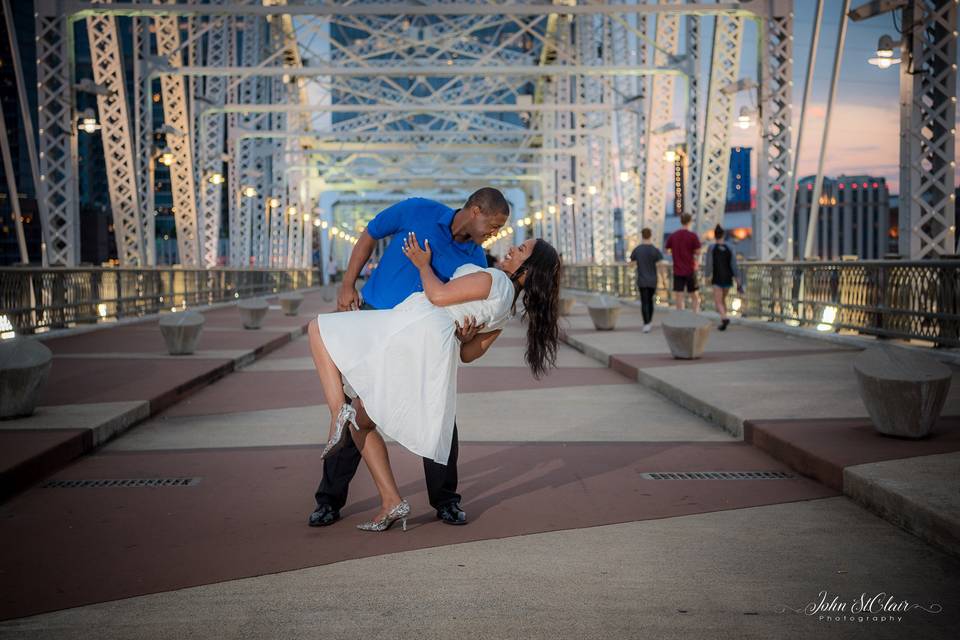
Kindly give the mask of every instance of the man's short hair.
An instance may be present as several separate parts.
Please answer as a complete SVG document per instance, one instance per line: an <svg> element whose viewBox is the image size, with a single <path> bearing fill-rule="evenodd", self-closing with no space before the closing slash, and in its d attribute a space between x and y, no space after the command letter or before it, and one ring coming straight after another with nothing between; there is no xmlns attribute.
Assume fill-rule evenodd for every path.
<svg viewBox="0 0 960 640"><path fill-rule="evenodd" d="M641 235L644 240L649 240L652 236L652 230L649 228L643 228L641 231Z"/></svg>
<svg viewBox="0 0 960 640"><path fill-rule="evenodd" d="M680 219L681 225L686 225L690 223L692 219L692 215L688 213L685 213L681 214Z"/></svg>
<svg viewBox="0 0 960 640"><path fill-rule="evenodd" d="M465 204L463 208L469 208L473 206L479 207L482 213L486 215L493 215L497 214L502 215L509 216L510 212L510 206L503 194L498 189L490 187L486 187L478 190L471 194Z"/></svg>

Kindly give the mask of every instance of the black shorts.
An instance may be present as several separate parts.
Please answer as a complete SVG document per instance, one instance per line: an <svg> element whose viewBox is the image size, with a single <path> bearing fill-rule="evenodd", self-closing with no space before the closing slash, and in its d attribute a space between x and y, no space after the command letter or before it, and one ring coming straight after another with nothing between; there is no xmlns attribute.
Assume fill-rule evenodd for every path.
<svg viewBox="0 0 960 640"><path fill-rule="evenodd" d="M673 292L681 292L686 291L692 293L699 289L696 275L683 276L675 275L673 277Z"/></svg>

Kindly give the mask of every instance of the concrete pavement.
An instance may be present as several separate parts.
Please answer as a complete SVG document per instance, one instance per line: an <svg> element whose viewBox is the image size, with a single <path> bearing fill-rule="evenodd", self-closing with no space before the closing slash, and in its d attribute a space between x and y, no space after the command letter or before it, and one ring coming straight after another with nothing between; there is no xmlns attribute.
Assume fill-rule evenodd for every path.
<svg viewBox="0 0 960 640"><path fill-rule="evenodd" d="M960 619L960 561L861 507L832 487L632 379L563 345L558 370L537 382L522 365L523 326L513 323L485 358L460 371L461 494L471 521L467 527L449 527L435 520L426 499L419 459L392 444L391 455L402 491L415 506L411 531L368 534L353 529L378 506L368 472L358 471L343 521L324 529L305 526L320 470L318 458L328 418L315 374L304 365L310 353L302 337L194 392L51 476L55 480L182 477L196 479L190 486L144 487L32 488L0 505L0 638L350 637L360 636L518 638L951 638ZM796 612L825 592L845 603L880 592L923 606L898 614L899 619L829 620ZM712 340L729 364L838 354L835 346L757 339L769 358L758 358L745 333L739 345ZM649 472L778 471L786 475L778 480L654 480ZM627 330L621 337L639 355L662 357L643 340L657 337ZM620 331L599 335L581 326L579 340L608 341ZM880 462L840 467L848 474ZM703 363L664 366L693 371Z"/></svg>

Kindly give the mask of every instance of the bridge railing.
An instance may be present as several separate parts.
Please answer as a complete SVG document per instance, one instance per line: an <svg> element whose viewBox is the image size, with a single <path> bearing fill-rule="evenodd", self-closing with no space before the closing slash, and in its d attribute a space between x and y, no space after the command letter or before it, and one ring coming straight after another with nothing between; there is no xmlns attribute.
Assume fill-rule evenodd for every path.
<svg viewBox="0 0 960 640"><path fill-rule="evenodd" d="M795 263L755 262L741 264L745 294L731 293L727 303L733 314L797 326L814 327L823 331L860 333L879 337L926 341L940 347L960 347L960 261L956 260L916 261L799 262ZM627 264L608 265L567 265L563 284L566 288L635 298L635 268ZM660 263L657 294L661 301L673 303L670 263ZM704 308L712 308L713 302L707 286L702 286Z"/></svg>
<svg viewBox="0 0 960 640"><path fill-rule="evenodd" d="M146 315L170 310L211 304L236 299L322 285L321 272L311 269L246 269L226 268L192 269L167 267L143 268L112 268L106 267L56 268L0 267L0 326L0 333L10 331L25 335L49 330Z"/></svg>

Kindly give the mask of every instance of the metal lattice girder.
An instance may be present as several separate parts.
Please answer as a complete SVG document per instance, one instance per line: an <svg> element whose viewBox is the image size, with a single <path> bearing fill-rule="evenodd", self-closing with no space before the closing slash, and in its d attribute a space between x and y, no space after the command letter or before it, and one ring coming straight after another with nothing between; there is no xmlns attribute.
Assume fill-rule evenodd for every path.
<svg viewBox="0 0 960 640"><path fill-rule="evenodd" d="M721 16L716 19L704 131L702 161L698 204L696 208L696 231L701 234L722 222L726 202L730 155L730 135L735 116L734 111L736 93L728 89L738 81L743 33L743 18Z"/></svg>
<svg viewBox="0 0 960 640"><path fill-rule="evenodd" d="M679 7L649 4L611 4L533 3L443 2L423 4L379 2L346 4L309 2L284 5L279 3L219 6L196 2L182 3L175 6L153 6L137 3L127 3L114 7L102 7L85 0L60 0L68 13L82 13L81 17L100 13L126 16L141 15L191 15L202 16L235 15L271 16L275 15L349 17L395 17L444 16L446 20L451 17L484 16L508 14L512 16L533 16L554 15L558 12L572 16L598 14L662 14L690 13L700 15L727 15L753 17L765 7L744 7L741 2L692 3Z"/></svg>
<svg viewBox="0 0 960 640"><path fill-rule="evenodd" d="M90 43L91 58L94 81L108 90L97 95L109 195L114 224L114 231L120 264L124 266L143 266L145 262L141 215L138 198L131 124L127 108L126 87L115 18L111 16L95 16L87 19L87 31Z"/></svg>
<svg viewBox="0 0 960 640"><path fill-rule="evenodd" d="M644 225L652 229L654 243L658 244L662 242L666 205L666 185L668 164L663 161L663 157L667 143L665 136L654 133L672 120L674 89L674 76L657 75L652 77L646 134L646 155L643 204ZM680 16L676 14L664 14L657 15L654 60L654 65L663 64L678 53ZM660 0L659 5L676 4L681 0Z"/></svg>
<svg viewBox="0 0 960 640"><path fill-rule="evenodd" d="M201 194L200 209L200 226L202 234L202 258L204 266L214 266L218 264L219 255L219 240L222 212L222 181L210 179L216 175L224 176L223 154L226 131L225 114L205 114L198 108L200 122L196 137L199 142L199 156L197 178ZM207 36L206 64L212 66L232 65L235 47L234 19L227 19L218 25L213 25ZM206 78L203 99L214 104L224 104L227 99L227 79L220 77Z"/></svg>
<svg viewBox="0 0 960 640"><path fill-rule="evenodd" d="M700 42L700 17L689 14L686 18L686 55L689 69L687 90L686 143L686 178L684 200L688 203L699 202L699 191L702 161L701 157L702 149L700 142L699 112Z"/></svg>
<svg viewBox="0 0 960 640"><path fill-rule="evenodd" d="M793 219L789 212L794 194L791 177L793 169L792 146L793 20L792 0L781 0L777 15L759 21L761 72L761 129L762 143L758 172L758 223L760 256L762 260L793 260Z"/></svg>
<svg viewBox="0 0 960 640"><path fill-rule="evenodd" d="M194 179L193 150L190 137L191 127L188 111L186 90L183 78L163 75L161 79L161 90L164 112L164 123L168 127L166 137L167 146L174 156L174 162L170 167L171 187L175 211L174 215L177 232L177 241L180 264L187 266L199 266L200 254L197 211L196 207L197 195ZM182 57L180 50L180 33L178 19L174 16L159 16L154 19L158 55L168 57L174 65L179 64ZM158 4L162 0L153 0Z"/></svg>
<svg viewBox="0 0 960 640"><path fill-rule="evenodd" d="M53 0L36 0L37 91L40 179L38 194L44 206L39 207L44 241L44 250L49 265L75 266L79 258L79 236L77 166L77 145L72 107L73 94L70 43L67 18Z"/></svg>
<svg viewBox="0 0 960 640"><path fill-rule="evenodd" d="M935 258L956 253L955 164L957 81L957 5L955 0L915 0L903 9L904 33L900 85L901 105L900 252L912 259Z"/></svg>
<svg viewBox="0 0 960 640"><path fill-rule="evenodd" d="M231 162L229 167L228 194L230 225L230 263L235 266L250 266L254 254L251 247L252 218L255 212L263 209L256 207L263 194L250 198L241 195L242 181L250 178L258 172L262 174L263 166L251 151L250 141L236 138L241 131L257 131L266 129L267 118L266 114L248 114L241 116L235 110L229 117L229 139ZM243 24L239 57L243 66L254 66L260 63L262 48L262 33L264 22L258 18L246 17ZM252 77L243 80L236 91L238 102L245 105L258 105L264 102L261 78Z"/></svg>
<svg viewBox="0 0 960 640"><path fill-rule="evenodd" d="M560 166L556 173L556 183L554 196L557 215L560 250L568 261L577 261L576 240L576 233L574 225L574 211L567 199L574 193L574 169L576 162L575 157L557 156L555 163ZM556 104L572 106L572 79L567 77L553 78ZM562 18L558 27L557 38L559 43L568 46L572 40L572 25ZM560 128L572 128L574 124L572 110L564 110L556 112L555 127Z"/></svg>
<svg viewBox="0 0 960 640"><path fill-rule="evenodd" d="M133 64L134 86L134 124L136 176L143 242L145 263L150 266L156 266L155 219L154 192L152 183L153 173L151 166L151 158L153 146L153 106L151 82L148 74L144 73L142 64ZM134 18L132 30L134 59L148 59L152 54L150 28L150 20L146 18Z"/></svg>

